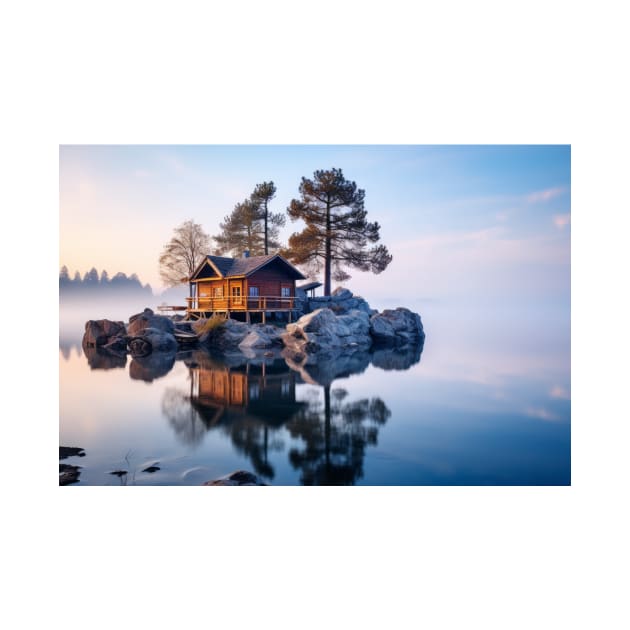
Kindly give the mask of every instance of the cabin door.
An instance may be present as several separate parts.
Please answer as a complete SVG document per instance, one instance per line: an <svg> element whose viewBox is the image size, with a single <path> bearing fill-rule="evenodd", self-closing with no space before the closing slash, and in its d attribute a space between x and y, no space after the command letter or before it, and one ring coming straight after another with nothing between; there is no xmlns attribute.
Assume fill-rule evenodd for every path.
<svg viewBox="0 0 630 630"><path fill-rule="evenodd" d="M242 294L242 283L236 283L231 285L230 289L231 295L232 308L243 308L244 304Z"/></svg>
<svg viewBox="0 0 630 630"><path fill-rule="evenodd" d="M211 283L198 283L198 308L202 310L211 310Z"/></svg>

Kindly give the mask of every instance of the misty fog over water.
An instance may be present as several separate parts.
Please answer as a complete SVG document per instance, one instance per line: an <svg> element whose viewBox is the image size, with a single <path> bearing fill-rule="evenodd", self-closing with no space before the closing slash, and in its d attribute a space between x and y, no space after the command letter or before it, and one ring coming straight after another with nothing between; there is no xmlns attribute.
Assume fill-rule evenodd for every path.
<svg viewBox="0 0 630 630"><path fill-rule="evenodd" d="M80 345L86 320L106 318L125 321L148 306L155 310L162 300L157 296L151 304L141 300L62 301L60 312L60 445L83 447L87 455L70 462L82 466L79 485L196 485L240 469L251 470L273 485L316 484L437 485L570 484L570 311L563 302L523 303L423 300L405 305L421 314L427 338L421 352L387 352L340 357L310 373L298 373L281 358L224 360L204 352L182 353L170 359L141 363L131 358L109 362L98 356L87 356ZM244 397L228 404L203 389L224 376L229 387L237 387ZM400 305L369 300L375 309L391 308ZM152 473L142 472L151 464L160 469ZM114 470L128 471L122 478L111 474Z"/></svg>

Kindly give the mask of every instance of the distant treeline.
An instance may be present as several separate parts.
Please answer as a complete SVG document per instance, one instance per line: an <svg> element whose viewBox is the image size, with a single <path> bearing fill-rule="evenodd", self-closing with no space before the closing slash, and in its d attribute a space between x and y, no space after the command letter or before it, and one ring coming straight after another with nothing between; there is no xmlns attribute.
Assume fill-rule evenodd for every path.
<svg viewBox="0 0 630 630"><path fill-rule="evenodd" d="M72 279L70 276L67 268L64 264L60 271L59 278L59 285L60 295L68 296L75 294L83 294L87 292L93 292L104 293L108 291L124 292L128 294L153 296L153 291L149 284L142 285L136 273L132 273L129 277L125 273L119 272L110 278L108 272L104 269L100 274L94 267L81 277L80 273L77 271Z"/></svg>

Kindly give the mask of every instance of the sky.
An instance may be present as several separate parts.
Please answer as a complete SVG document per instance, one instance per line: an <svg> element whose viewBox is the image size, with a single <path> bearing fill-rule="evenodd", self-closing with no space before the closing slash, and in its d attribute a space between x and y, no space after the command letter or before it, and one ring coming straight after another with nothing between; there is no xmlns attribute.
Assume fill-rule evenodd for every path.
<svg viewBox="0 0 630 630"><path fill-rule="evenodd" d="M284 212L292 199L298 197L301 177L312 177L316 169L342 168L345 177L364 189L368 220L381 224L381 241L394 257L390 266L380 274L353 272L345 285L368 299L398 300L407 294L426 300L471 296L489 300L558 300L568 305L570 298L571 148L566 145L449 145L427 146L401 145L209 145L61 145L60 152L60 265L66 265L71 275L96 267L98 271L135 273L157 293L165 289L159 277L158 257L178 224L192 218L211 235L218 234L219 224L237 203L248 197L258 183L273 180L278 192L269 209ZM284 242L304 224L288 221L281 234Z"/></svg>

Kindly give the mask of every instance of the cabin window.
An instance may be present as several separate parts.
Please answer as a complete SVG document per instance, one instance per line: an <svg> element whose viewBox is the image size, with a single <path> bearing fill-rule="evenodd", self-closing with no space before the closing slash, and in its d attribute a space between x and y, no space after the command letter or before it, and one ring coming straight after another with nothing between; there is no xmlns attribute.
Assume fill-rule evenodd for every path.
<svg viewBox="0 0 630 630"><path fill-rule="evenodd" d="M221 286L214 288L214 297L219 298L223 297L223 287Z"/></svg>
<svg viewBox="0 0 630 630"><path fill-rule="evenodd" d="M286 286L282 286L284 287L281 287L281 297L291 297L291 287Z"/></svg>
<svg viewBox="0 0 630 630"><path fill-rule="evenodd" d="M252 297L258 297L259 295L259 287L255 286L249 286L249 296Z"/></svg>

